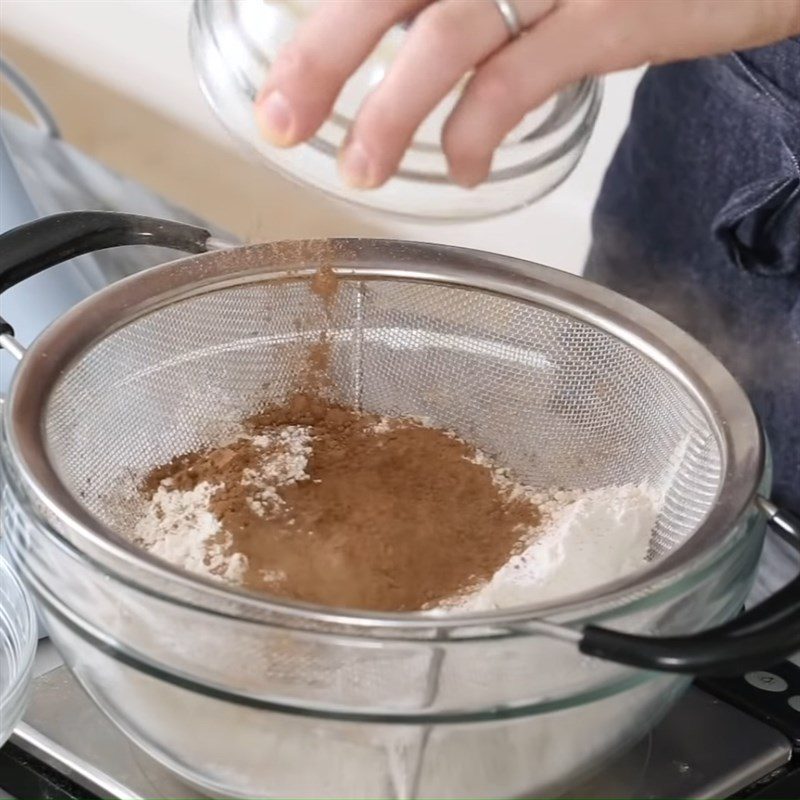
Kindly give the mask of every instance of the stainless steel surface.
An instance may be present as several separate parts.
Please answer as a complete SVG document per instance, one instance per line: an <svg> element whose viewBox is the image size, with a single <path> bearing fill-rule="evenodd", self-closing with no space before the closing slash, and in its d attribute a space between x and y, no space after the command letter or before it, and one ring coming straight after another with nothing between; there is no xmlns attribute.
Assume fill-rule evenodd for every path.
<svg viewBox="0 0 800 800"><path fill-rule="evenodd" d="M729 797L788 763L793 753L788 739L776 730L693 687L647 738L606 766L590 780L566 792L565 798L718 798Z"/></svg>
<svg viewBox="0 0 800 800"><path fill-rule="evenodd" d="M790 742L777 731L693 688L647 738L609 762L590 779L564 793L564 798L703 798L726 797L788 763L791 755ZM157 797L194 797L197 793L130 742L93 704L64 666L41 675L34 683L32 700L24 719L12 738L13 742L100 797L127 800Z"/></svg>
<svg viewBox="0 0 800 800"><path fill-rule="evenodd" d="M61 666L35 679L30 703L24 718L12 737L11 741L87 790L100 797L127 800L158 797L191 797L197 793L172 777L170 773L143 753L108 720L82 690L65 666Z"/></svg>

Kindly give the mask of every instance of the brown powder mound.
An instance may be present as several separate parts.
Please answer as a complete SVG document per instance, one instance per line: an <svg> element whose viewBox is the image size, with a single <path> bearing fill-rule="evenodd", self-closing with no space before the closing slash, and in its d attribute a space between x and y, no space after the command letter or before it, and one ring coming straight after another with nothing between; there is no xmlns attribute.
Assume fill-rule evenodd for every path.
<svg viewBox="0 0 800 800"><path fill-rule="evenodd" d="M308 477L269 489L278 502L255 507L252 501L265 498L247 479L270 454L247 438L225 447L183 456L149 474L146 490L150 496L167 477L177 489L191 489L204 480L221 486L211 500L211 510L233 537L231 552L243 553L250 562L244 585L274 595L333 606L385 611L421 610L469 591L489 579L529 538L528 531L538 523L538 510L526 499L511 500L494 484L490 468L472 462L476 450L448 433L403 420L378 425L380 418L348 409L299 393L283 406L270 408L252 418L247 425L254 435L276 434L288 425L309 427L311 450L305 469Z"/></svg>

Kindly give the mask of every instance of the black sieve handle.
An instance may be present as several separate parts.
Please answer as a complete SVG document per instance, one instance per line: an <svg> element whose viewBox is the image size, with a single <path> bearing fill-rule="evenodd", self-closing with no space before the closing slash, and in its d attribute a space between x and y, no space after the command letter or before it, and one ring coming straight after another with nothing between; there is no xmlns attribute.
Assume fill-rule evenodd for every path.
<svg viewBox="0 0 800 800"><path fill-rule="evenodd" d="M210 232L202 228L178 222L136 215L101 211L83 211L62 213L42 218L10 230L0 236L0 294L20 282L50 267L80 255L99 250L128 245L148 245L168 248L191 253L201 253L207 251ZM0 316L0 334L14 335L12 327Z"/></svg>
<svg viewBox="0 0 800 800"><path fill-rule="evenodd" d="M654 638L623 633L596 626L586 626L579 646L582 653L644 669L705 676L740 675L750 671L765 668L790 656L800 650L800 574L788 584L769 598L726 624L689 636ZM768 500L761 505L775 510L768 514L769 522L780 535L800 551L800 522L789 513L777 510Z"/></svg>

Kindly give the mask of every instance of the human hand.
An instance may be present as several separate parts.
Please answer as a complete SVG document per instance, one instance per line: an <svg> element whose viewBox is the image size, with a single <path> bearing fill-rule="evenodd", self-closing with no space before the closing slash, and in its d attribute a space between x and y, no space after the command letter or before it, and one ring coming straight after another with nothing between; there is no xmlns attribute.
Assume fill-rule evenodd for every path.
<svg viewBox="0 0 800 800"><path fill-rule="evenodd" d="M393 24L415 17L404 44L384 80L364 101L340 157L341 174L352 187L375 188L387 181L396 170L419 125L466 73L473 74L443 129L442 142L453 180L466 187L478 185L488 174L494 150L526 114L564 86L582 78L641 65L688 59L769 44L800 32L800 0L511 0L523 32L513 39L496 2L486 0L324 0L281 51L256 104L256 114L265 137L278 146L292 146L311 137L329 114L344 84Z"/></svg>

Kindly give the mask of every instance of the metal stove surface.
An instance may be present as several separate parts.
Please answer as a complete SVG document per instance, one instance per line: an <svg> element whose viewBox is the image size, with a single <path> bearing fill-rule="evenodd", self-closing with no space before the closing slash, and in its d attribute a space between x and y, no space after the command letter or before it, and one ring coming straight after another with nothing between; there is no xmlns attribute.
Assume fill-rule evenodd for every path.
<svg viewBox="0 0 800 800"><path fill-rule="evenodd" d="M699 798L728 797L785 768L793 755L789 739L777 730L694 686L647 738L607 764L589 780L571 789L566 798ZM191 798L197 794L128 740L89 699L70 673L45 646L39 654L39 670L45 670L33 683L31 700L23 721L10 740L17 751L44 763L84 792L103 798ZM82 795L65 792L62 797Z"/></svg>

